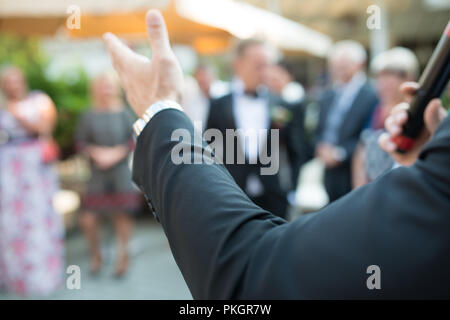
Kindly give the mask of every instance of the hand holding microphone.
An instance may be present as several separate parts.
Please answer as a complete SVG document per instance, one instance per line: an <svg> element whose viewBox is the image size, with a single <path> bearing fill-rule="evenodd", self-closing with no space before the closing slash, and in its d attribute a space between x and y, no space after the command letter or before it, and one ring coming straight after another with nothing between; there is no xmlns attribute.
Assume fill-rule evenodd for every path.
<svg viewBox="0 0 450 320"><path fill-rule="evenodd" d="M379 144L382 149L390 154L399 164L408 166L413 164L416 160L422 148L435 132L447 114L439 99L435 98L429 102L425 109L423 116L424 129L419 136L415 139L415 143L407 153L401 153L397 152L398 146L395 142L396 138L402 136L404 132L403 128L408 121L410 116L409 110L410 106L408 102L402 103L398 105L391 111L390 115L385 122L385 128L387 132L382 134L379 139ZM411 101L420 84L413 82L407 82L402 85L400 89L405 96L405 101Z"/></svg>
<svg viewBox="0 0 450 320"><path fill-rule="evenodd" d="M403 165L410 165L414 163L422 147L434 132L446 114L440 103L439 98L449 82L450 76L450 22L449 22L422 75L419 80L419 83L407 82L401 88L402 93L404 94L407 102L399 105L392 110L390 117L387 118L385 125L387 133L382 135L379 141L381 148L392 155L397 162Z"/></svg>
<svg viewBox="0 0 450 320"><path fill-rule="evenodd" d="M450 76L450 21L447 26L424 71L419 80L419 84L409 88L404 93L413 94L408 111L408 118L402 127L402 135L397 135L392 137L392 141L396 144L398 153L406 153L415 148L414 146L423 134L424 124L424 116L425 110L432 99L439 98L449 82Z"/></svg>

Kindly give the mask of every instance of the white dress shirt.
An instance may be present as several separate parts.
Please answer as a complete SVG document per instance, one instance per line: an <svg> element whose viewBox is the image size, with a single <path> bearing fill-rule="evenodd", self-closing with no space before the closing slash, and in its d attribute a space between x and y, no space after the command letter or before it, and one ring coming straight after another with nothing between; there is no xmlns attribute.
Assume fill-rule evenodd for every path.
<svg viewBox="0 0 450 320"><path fill-rule="evenodd" d="M259 152L266 142L267 134L270 122L270 114L267 100L263 97L253 97L245 94L245 87L241 80L237 79L234 79L232 84L233 96L233 113L237 129L242 129L243 132L238 132L238 136L245 155L249 162L250 163L257 163ZM257 138L257 143L250 143L255 142L254 139L249 139L249 135L255 135ZM246 139L248 143L244 143Z"/></svg>
<svg viewBox="0 0 450 320"><path fill-rule="evenodd" d="M236 78L232 81L233 104L233 113L237 129L241 129L237 135L247 160L251 164L256 164L258 159L260 150L264 147L267 139L267 135L270 124L270 112L268 102L264 95L256 97L250 96L245 94L245 86L241 80ZM251 196L255 197L261 195L265 189L257 175L250 175L247 180L246 187L246 192Z"/></svg>

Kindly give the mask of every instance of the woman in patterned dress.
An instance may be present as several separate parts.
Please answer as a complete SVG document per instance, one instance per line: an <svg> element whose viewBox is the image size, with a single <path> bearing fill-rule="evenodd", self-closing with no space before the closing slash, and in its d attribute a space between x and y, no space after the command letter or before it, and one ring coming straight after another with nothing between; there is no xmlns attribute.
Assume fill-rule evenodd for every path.
<svg viewBox="0 0 450 320"><path fill-rule="evenodd" d="M14 67L9 67L1 73L0 84L7 102L0 110L0 285L8 291L25 296L50 294L62 283L63 269L63 226L60 218L53 209L52 198L58 187L58 183L56 173L50 164L44 161L42 137L49 137L56 120L56 111L50 98L42 92L29 92L22 71Z"/></svg>
<svg viewBox="0 0 450 320"><path fill-rule="evenodd" d="M118 243L118 257L115 272L115 276L122 276L127 270L129 258L128 251L128 244L132 228L132 222L131 215L139 205L140 200L132 183L130 170L127 161L128 157L134 146L132 134L132 127L133 119L125 108L120 95L120 87L113 77L108 74L102 74L93 81L92 92L94 107L83 115L80 120L77 135L78 149L86 155L90 162L91 177L88 183L86 192L83 198L83 211L80 217L80 223L88 242L91 259L91 273L98 273L102 265L102 259L100 250L98 230L99 216L110 216L114 222Z"/></svg>

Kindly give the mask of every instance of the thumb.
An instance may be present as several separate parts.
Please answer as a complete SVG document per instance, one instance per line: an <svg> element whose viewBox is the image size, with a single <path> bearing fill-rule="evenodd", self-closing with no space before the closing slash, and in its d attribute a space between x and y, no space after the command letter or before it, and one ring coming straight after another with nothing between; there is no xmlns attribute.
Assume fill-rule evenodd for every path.
<svg viewBox="0 0 450 320"><path fill-rule="evenodd" d="M446 114L445 110L443 108L440 100L438 99L433 99L429 104L425 111L424 119L426 127L430 132L432 135L435 132L441 123Z"/></svg>
<svg viewBox="0 0 450 320"><path fill-rule="evenodd" d="M150 44L155 54L160 55L168 55L171 51L170 46L169 39L166 27L165 22L159 10L152 9L147 12L146 17L147 34L148 34Z"/></svg>

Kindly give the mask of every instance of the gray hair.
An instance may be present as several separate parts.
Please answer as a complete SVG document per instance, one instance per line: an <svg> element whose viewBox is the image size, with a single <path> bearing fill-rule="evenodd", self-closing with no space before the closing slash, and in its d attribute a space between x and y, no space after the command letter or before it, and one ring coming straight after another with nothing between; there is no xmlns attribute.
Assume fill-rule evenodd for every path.
<svg viewBox="0 0 450 320"><path fill-rule="evenodd" d="M335 43L328 53L328 59L332 59L336 57L340 57L344 56L349 58L352 61L359 64L364 64L367 59L367 55L365 50L363 46L358 42L351 40L345 40Z"/></svg>
<svg viewBox="0 0 450 320"><path fill-rule="evenodd" d="M402 47L395 47L377 55L372 61L370 67L372 73L376 74L385 71L390 71L409 78L412 80L417 78L419 70L419 64L417 59L414 53L410 50L406 48Z"/></svg>

